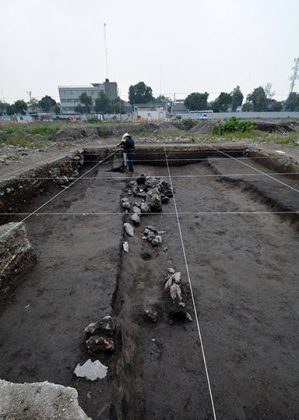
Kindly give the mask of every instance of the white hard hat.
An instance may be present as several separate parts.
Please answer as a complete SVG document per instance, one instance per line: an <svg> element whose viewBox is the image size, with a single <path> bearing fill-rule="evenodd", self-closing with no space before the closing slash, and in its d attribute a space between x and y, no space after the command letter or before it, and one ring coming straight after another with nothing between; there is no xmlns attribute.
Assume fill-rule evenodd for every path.
<svg viewBox="0 0 299 420"><path fill-rule="evenodd" d="M124 138L129 137L129 133L125 133L122 137L122 139L126 139Z"/></svg>

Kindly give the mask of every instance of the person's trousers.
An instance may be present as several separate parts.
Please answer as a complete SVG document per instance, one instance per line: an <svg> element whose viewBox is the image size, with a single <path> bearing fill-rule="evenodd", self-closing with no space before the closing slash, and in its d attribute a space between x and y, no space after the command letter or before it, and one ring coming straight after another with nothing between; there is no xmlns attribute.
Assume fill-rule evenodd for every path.
<svg viewBox="0 0 299 420"><path fill-rule="evenodd" d="M134 151L128 151L126 152L127 156L127 166L129 171L132 172L134 171L133 164Z"/></svg>
<svg viewBox="0 0 299 420"><path fill-rule="evenodd" d="M125 169L127 166L127 153L125 152L123 152L123 163Z"/></svg>

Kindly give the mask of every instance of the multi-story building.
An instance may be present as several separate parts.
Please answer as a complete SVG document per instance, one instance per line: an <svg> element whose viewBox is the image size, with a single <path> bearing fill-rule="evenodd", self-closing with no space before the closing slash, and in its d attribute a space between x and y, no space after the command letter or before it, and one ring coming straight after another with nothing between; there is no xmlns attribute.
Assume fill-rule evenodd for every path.
<svg viewBox="0 0 299 420"><path fill-rule="evenodd" d="M61 114L74 114L76 106L80 104L80 94L85 93L92 98L94 104L100 92L104 92L110 100L116 99L118 95L117 86L117 82L111 82L107 79L102 83L93 83L89 86L60 86L58 87L61 106Z"/></svg>

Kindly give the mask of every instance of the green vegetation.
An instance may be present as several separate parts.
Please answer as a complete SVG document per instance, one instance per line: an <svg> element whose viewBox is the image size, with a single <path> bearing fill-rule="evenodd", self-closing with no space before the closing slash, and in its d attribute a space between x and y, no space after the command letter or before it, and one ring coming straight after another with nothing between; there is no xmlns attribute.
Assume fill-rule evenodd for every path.
<svg viewBox="0 0 299 420"><path fill-rule="evenodd" d="M49 95L45 95L38 103L39 108L40 107L43 112L50 112L51 110L55 111L56 109L57 104L55 100L51 97Z"/></svg>
<svg viewBox="0 0 299 420"><path fill-rule="evenodd" d="M276 93L271 91L272 87L271 83L268 83L264 88L260 86L254 89L252 93L247 96L246 101L242 107L242 111L248 112L249 111L259 112L268 111L282 111L284 106L283 102L276 101L273 97Z"/></svg>
<svg viewBox="0 0 299 420"><path fill-rule="evenodd" d="M273 142L279 144L285 144L298 147L299 145L299 130L292 132L282 134L280 133L271 133L263 132L253 128L252 130L243 132L241 131L237 131L231 132L227 131L220 134L217 131L213 129L211 134L204 135L201 139L205 139L207 141L212 141L235 140L243 140L255 142Z"/></svg>
<svg viewBox="0 0 299 420"><path fill-rule="evenodd" d="M148 86L143 82L139 82L139 83L130 86L129 89L129 100L130 104L134 105L135 104L143 104L148 103L153 101L152 88Z"/></svg>
<svg viewBox="0 0 299 420"><path fill-rule="evenodd" d="M24 133L33 135L38 134L47 136L54 135L55 135L64 123L60 122L51 122L49 123L42 123L20 124L4 124L0 126L0 130L3 131L2 130L8 133L9 134L13 134Z"/></svg>
<svg viewBox="0 0 299 420"><path fill-rule="evenodd" d="M214 135L215 134L221 135L225 133L247 133L253 130L254 126L254 124L250 121L241 120L235 117L232 117L227 120L223 122L220 122L214 125L213 130L212 130Z"/></svg>
<svg viewBox="0 0 299 420"><path fill-rule="evenodd" d="M179 121L175 122L174 123L175 127L180 129L183 130L187 130L187 131L194 127L194 126L198 124L198 121L190 118L186 118L188 119L183 119Z"/></svg>
<svg viewBox="0 0 299 420"><path fill-rule="evenodd" d="M24 136L17 134L12 135L8 136L8 138L4 140L0 140L0 144L4 144L16 146L26 147L32 149L42 149L50 144L48 140L42 141L37 141L28 136Z"/></svg>
<svg viewBox="0 0 299 420"><path fill-rule="evenodd" d="M286 110L291 111L299 111L299 93L291 92L293 93L290 93L288 98L286 101L285 106Z"/></svg>
<svg viewBox="0 0 299 420"><path fill-rule="evenodd" d="M204 93L194 92L187 96L187 97L184 102L185 105L187 109L196 111L197 110L205 110L209 107L207 102L209 94L206 92Z"/></svg>
<svg viewBox="0 0 299 420"><path fill-rule="evenodd" d="M43 123L21 124L6 124L0 126L0 132L2 131L7 133L7 138L0 140L0 144L4 144L25 147L37 149L42 149L50 144L49 137L54 136L58 131L64 123L60 122L51 122L49 123ZM33 136L38 134L45 137L45 140L34 139Z"/></svg>
<svg viewBox="0 0 299 420"><path fill-rule="evenodd" d="M5 159L12 161L18 161L20 160L20 156L18 155L13 155L9 156Z"/></svg>

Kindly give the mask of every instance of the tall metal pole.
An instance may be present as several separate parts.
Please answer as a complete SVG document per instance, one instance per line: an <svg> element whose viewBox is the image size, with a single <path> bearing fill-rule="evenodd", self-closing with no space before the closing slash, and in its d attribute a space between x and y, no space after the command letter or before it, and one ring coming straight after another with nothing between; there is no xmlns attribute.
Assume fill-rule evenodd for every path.
<svg viewBox="0 0 299 420"><path fill-rule="evenodd" d="M293 73L290 78L291 83L290 86L290 92L291 94L294 90L295 85L297 78L298 80L299 74L298 76L299 70L299 58L295 58L294 60L294 64L292 68L293 72Z"/></svg>
<svg viewBox="0 0 299 420"><path fill-rule="evenodd" d="M106 78L109 79L108 64L108 57L107 48L106 31L106 23L104 23L104 41L105 49L106 65Z"/></svg>

